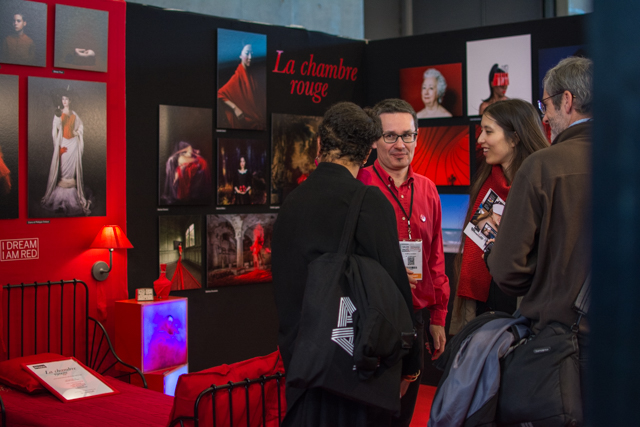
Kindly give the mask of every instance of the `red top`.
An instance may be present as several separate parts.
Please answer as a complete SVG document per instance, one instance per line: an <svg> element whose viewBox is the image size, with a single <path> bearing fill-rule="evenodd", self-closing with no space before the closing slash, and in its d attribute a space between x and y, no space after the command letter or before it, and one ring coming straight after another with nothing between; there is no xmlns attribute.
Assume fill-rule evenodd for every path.
<svg viewBox="0 0 640 427"><path fill-rule="evenodd" d="M461 269L457 289L458 296L479 301L486 302L488 298L489 294L490 285L492 278L488 270L482 257L484 251L479 247L465 235L464 238L464 249L462 258ZM500 165L493 165L491 173L487 178L482 186L474 203L473 212L477 211L484 196L491 189L506 202L510 187Z"/></svg>
<svg viewBox="0 0 640 427"><path fill-rule="evenodd" d="M398 189L392 179L376 160L373 166L367 167L364 171L369 173L369 178L365 172L359 179L367 184L366 178L370 180L370 184L378 187L388 199L393 207L396 215L398 236L401 241L409 239L407 220L405 215L390 191L392 190L408 215L411 209L411 183L414 187L413 206L411 216L411 234L412 240L423 240L423 280L418 281L416 289L412 289L414 310L419 310L426 307L430 310L431 324L444 326L450 292L448 277L445 274L445 267L441 223L442 214L439 196L435 184L427 178L421 175L415 174L409 165L408 178ZM373 169L375 167L380 176L381 180Z"/></svg>

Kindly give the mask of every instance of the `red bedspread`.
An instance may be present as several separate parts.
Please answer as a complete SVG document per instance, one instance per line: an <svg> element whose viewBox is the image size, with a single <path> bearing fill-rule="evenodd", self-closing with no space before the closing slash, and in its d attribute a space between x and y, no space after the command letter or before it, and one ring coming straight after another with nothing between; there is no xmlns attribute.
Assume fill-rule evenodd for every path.
<svg viewBox="0 0 640 427"><path fill-rule="evenodd" d="M173 398L158 392L131 385L110 377L105 377L106 382L118 390L119 394L65 403L59 400L51 394L29 395L0 385L0 395L3 399L7 414L7 426L76 426L80 427L113 426L166 426L169 421L169 416L172 406Z"/></svg>

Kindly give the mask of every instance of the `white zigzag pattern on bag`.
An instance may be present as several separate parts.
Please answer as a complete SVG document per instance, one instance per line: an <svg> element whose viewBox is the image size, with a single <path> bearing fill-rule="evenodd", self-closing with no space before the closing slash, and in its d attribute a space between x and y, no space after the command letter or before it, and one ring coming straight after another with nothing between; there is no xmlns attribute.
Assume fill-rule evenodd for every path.
<svg viewBox="0 0 640 427"><path fill-rule="evenodd" d="M340 304L337 328L333 329L331 340L338 344L342 348L350 355L353 356L354 346L354 334L353 327L347 327L347 324L353 323L353 314L356 310L356 309L349 297L341 297Z"/></svg>
<svg viewBox="0 0 640 427"><path fill-rule="evenodd" d="M340 328L348 325L346 324L352 323L352 317L353 313L357 310L353 304L349 297L341 297L339 313L338 322L337 326Z"/></svg>

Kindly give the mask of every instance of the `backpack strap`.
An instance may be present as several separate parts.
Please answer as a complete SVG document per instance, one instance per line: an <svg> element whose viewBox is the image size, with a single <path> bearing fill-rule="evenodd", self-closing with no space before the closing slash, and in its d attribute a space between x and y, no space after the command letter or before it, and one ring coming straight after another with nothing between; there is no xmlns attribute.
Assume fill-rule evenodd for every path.
<svg viewBox="0 0 640 427"><path fill-rule="evenodd" d="M341 239L338 251L341 254L350 254L353 250L353 240L358 219L361 207L365 194L369 187L369 186L364 185L359 189L357 190L350 204L345 222Z"/></svg>

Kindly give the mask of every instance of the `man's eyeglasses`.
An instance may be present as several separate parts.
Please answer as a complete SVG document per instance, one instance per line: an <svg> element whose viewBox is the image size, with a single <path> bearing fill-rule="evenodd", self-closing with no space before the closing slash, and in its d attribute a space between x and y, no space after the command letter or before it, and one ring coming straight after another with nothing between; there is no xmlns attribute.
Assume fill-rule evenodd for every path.
<svg viewBox="0 0 640 427"><path fill-rule="evenodd" d="M560 95L564 93L564 91L555 94L541 100L538 100L537 103L539 109L543 116L544 115L546 114L546 106L544 102L545 101L556 96Z"/></svg>
<svg viewBox="0 0 640 427"><path fill-rule="evenodd" d="M411 143L416 141L416 139L417 133L406 133L401 135L397 135L393 133L386 133L388 134L383 134L383 139L385 143L392 144L396 143L397 139L401 138L404 143Z"/></svg>

